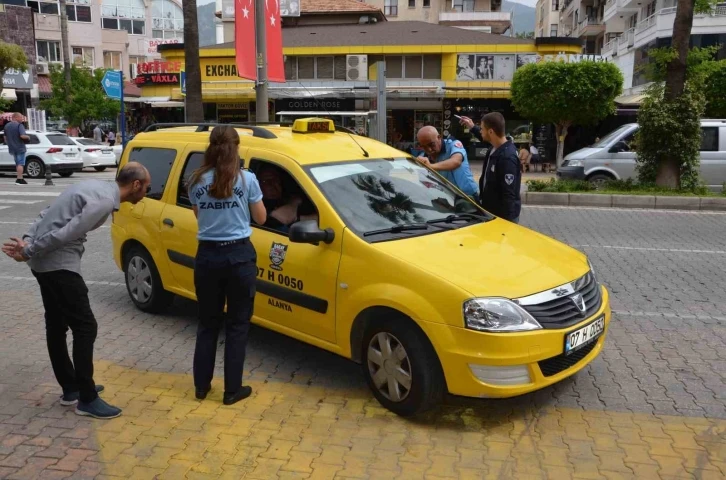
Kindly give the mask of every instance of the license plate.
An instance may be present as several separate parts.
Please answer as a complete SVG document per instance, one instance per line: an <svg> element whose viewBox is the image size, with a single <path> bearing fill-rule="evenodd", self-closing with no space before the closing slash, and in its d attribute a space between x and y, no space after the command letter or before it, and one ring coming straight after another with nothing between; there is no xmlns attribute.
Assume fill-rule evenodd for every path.
<svg viewBox="0 0 726 480"><path fill-rule="evenodd" d="M107 154L112 153L112 150L110 149L102 149L101 152Z"/></svg>
<svg viewBox="0 0 726 480"><path fill-rule="evenodd" d="M76 154L74 153L65 153L64 155L67 157L76 157Z"/></svg>
<svg viewBox="0 0 726 480"><path fill-rule="evenodd" d="M605 324L605 317L601 316L593 322L575 331L568 333L565 337L565 347L564 352L566 356L596 340L604 332Z"/></svg>

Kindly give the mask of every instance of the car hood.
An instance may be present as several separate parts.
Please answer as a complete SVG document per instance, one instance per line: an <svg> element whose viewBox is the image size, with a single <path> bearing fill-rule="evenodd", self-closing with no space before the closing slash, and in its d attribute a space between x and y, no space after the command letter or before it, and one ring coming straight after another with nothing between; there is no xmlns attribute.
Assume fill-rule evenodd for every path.
<svg viewBox="0 0 726 480"><path fill-rule="evenodd" d="M497 219L486 223L404 239L375 243L375 247L385 253L457 285L474 296L496 296L510 298L517 298L548 290L572 281L584 275L589 269L586 256L561 242L505 220Z"/></svg>
<svg viewBox="0 0 726 480"><path fill-rule="evenodd" d="M564 160L575 160L584 159L592 155L597 153L602 152L603 148L586 147L571 153L564 157Z"/></svg>

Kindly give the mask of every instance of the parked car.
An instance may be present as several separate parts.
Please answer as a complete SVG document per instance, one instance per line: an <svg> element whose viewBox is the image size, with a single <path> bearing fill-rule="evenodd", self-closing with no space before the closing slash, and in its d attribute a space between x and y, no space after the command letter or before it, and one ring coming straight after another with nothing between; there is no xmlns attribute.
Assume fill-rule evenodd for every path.
<svg viewBox="0 0 726 480"><path fill-rule="evenodd" d="M117 158L114 153L113 147L100 143L92 139L77 137L72 137L72 140L82 148L81 156L84 168L91 167L98 171L103 171L108 167L115 167L117 164Z"/></svg>
<svg viewBox="0 0 726 480"><path fill-rule="evenodd" d="M69 177L75 172L82 171L83 163L81 156L81 147L65 134L53 132L43 132L28 130L27 135L31 138L27 143L27 151L25 169L25 174L31 178L43 178L47 168L63 177ZM5 143L4 133L0 131L0 172L15 172L15 165L13 157L9 153L8 147Z"/></svg>
<svg viewBox="0 0 726 480"><path fill-rule="evenodd" d="M638 127L638 123L630 123L622 126L607 135L598 142L589 147L578 150L567 155L557 173L558 178L568 179L587 180L594 183L602 184L610 180L623 180L636 177L636 154L632 147ZM717 191L721 190L726 179L726 120L702 119L701 124L701 132L702 136L700 158L700 177L710 189Z"/></svg>

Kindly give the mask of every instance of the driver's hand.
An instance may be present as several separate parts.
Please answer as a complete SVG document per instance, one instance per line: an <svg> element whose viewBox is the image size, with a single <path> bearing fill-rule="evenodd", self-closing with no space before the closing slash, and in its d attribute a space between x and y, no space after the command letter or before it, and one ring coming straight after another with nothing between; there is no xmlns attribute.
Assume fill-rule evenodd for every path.
<svg viewBox="0 0 726 480"><path fill-rule="evenodd" d="M472 119L468 117L464 116L462 116L460 120L460 124L465 127L469 129L473 128L474 127L474 123Z"/></svg>

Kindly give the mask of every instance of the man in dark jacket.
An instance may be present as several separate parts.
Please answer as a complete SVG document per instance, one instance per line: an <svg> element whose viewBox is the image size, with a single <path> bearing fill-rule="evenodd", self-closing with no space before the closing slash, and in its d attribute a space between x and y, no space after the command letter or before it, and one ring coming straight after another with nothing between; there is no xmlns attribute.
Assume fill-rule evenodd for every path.
<svg viewBox="0 0 726 480"><path fill-rule="evenodd" d="M518 224L521 208L520 188L521 184L521 169L517 150L512 141L507 139L505 135L505 121L503 116L497 112L487 113L482 119L480 127L475 125L469 117L462 117L461 124L469 128L472 134L481 141L489 143L493 146L487 154L482 175L479 181L480 203L484 209L495 215Z"/></svg>

